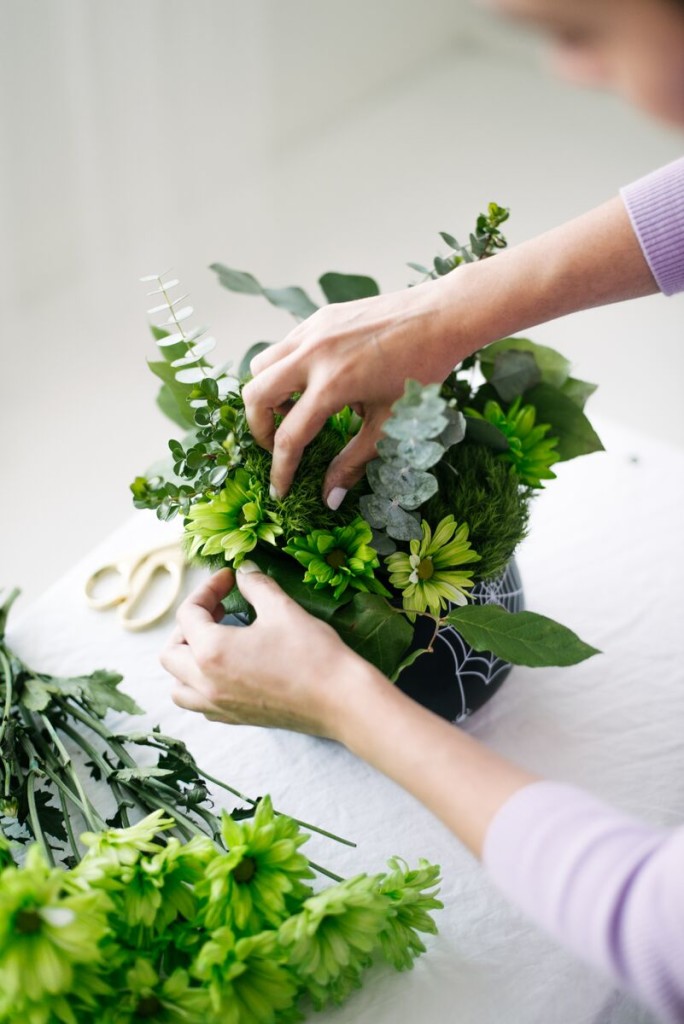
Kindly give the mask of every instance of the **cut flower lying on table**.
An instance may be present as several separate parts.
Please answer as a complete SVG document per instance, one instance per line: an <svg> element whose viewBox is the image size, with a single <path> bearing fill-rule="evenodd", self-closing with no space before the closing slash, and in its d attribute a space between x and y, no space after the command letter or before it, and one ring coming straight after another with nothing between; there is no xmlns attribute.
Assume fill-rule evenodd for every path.
<svg viewBox="0 0 684 1024"><path fill-rule="evenodd" d="M235 377L206 361L216 342L201 328L186 328L194 310L172 297L180 282L152 274L154 313L164 311L166 320L152 330L164 359L149 364L162 383L157 404L183 431L182 438L169 440L171 462L131 484L135 507L154 510L163 521L182 515L188 559L217 569L251 559L307 611L331 624L348 645L394 680L416 659L429 656L433 644L410 651L416 618L423 615L434 622L433 640L445 625L453 626L475 651L489 651L509 663L533 666L574 664L597 652L568 629L541 615L471 600L474 586L501 578L526 530L531 496L555 476L552 465L603 447L582 409L595 386L571 377L569 362L555 351L524 338L504 338L463 361L440 385L407 380L404 395L395 403L364 480L349 493L339 510L330 510L320 498L325 469L359 429L361 419L348 407L333 415L305 451L292 489L281 501L269 492L271 455L254 444L241 395L252 357L269 343L259 342L248 350ZM506 244L500 229L509 212L491 203L465 247L443 231L451 255L435 258L432 269L409 263L414 270L433 278L455 271L463 263L491 257ZM301 288L263 288L252 275L215 264L220 283L234 292L261 296L302 320L318 308ZM375 280L361 275L326 273L318 282L328 302L341 302L379 294ZM235 588L225 602L226 611L250 616L254 613Z"/></svg>

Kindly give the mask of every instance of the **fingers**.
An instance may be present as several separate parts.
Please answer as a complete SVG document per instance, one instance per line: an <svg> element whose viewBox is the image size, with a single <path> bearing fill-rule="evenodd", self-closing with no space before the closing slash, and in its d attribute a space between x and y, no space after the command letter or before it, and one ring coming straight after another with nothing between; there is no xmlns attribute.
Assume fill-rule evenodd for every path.
<svg viewBox="0 0 684 1024"><path fill-rule="evenodd" d="M296 328L286 336L283 340L264 349L253 358L250 363L250 371L253 377L282 359L300 345L298 329Z"/></svg>
<svg viewBox="0 0 684 1024"><path fill-rule="evenodd" d="M209 719L215 721L219 720L226 721L226 715L217 707L210 702L200 693L192 688L179 682L173 689L171 695L173 702L182 709L202 714Z"/></svg>
<svg viewBox="0 0 684 1024"><path fill-rule="evenodd" d="M258 619L260 614L265 618L282 614L285 605L293 603L273 579L260 571L258 567L253 561L245 560L237 570L239 581L240 592L256 611ZM248 631L254 627L246 627Z"/></svg>
<svg viewBox="0 0 684 1024"><path fill-rule="evenodd" d="M200 633L206 630L207 625L214 625L223 615L221 601L229 592L234 584L234 573L228 568L221 570L204 582L189 595L180 606L177 613L177 624L183 638L192 645Z"/></svg>
<svg viewBox="0 0 684 1024"><path fill-rule="evenodd" d="M269 450L273 449L275 428L274 419L274 412L286 406L294 392L304 389L306 383L302 368L294 363L294 353L292 358L284 357L265 369L243 386L242 392L248 424L253 437L260 446Z"/></svg>
<svg viewBox="0 0 684 1024"><path fill-rule="evenodd" d="M271 470L271 483L273 496L282 499L288 492L305 447L321 429L330 415L337 410L326 407L315 388L310 387L294 405L275 432L273 443L273 460Z"/></svg>
<svg viewBox="0 0 684 1024"><path fill-rule="evenodd" d="M363 477L367 463L377 456L376 444L382 435L381 426L375 419L366 419L360 430L330 464L324 481L323 490L324 499L329 508L336 510L341 504L350 488Z"/></svg>

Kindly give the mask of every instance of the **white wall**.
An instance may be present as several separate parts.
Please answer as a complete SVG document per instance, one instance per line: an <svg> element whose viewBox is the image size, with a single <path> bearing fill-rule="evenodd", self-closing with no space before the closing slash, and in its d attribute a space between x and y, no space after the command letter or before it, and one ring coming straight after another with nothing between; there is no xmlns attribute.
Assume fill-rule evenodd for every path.
<svg viewBox="0 0 684 1024"><path fill-rule="evenodd" d="M290 324L278 312L221 291L206 266L217 259L253 271L270 285L313 282L326 269L373 272L385 288L400 287L411 278L404 261L428 259L436 250L440 228L463 234L489 198L513 207L510 241L517 242L605 200L622 184L679 154L682 140L609 99L570 89L545 77L528 42L461 0L395 0L334 4L320 0L129 0L0 0L0 516L0 578L36 593L128 513L127 482L162 451L170 429L153 407L155 385L143 362L155 353L146 331L140 275L172 265L191 291L200 316L216 329L223 352L237 356L255 338L280 338ZM684 366L681 344L682 299L655 299L580 315L533 333L571 356L579 374L601 383L594 409L684 444L679 384ZM660 356L658 389L650 387L643 352Z"/></svg>

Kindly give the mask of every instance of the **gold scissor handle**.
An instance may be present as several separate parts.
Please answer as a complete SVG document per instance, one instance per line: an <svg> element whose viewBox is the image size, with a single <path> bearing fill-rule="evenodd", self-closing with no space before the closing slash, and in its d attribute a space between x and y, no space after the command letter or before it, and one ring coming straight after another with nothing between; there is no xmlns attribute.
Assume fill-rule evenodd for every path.
<svg viewBox="0 0 684 1024"><path fill-rule="evenodd" d="M173 607L181 591L185 562L183 554L177 546L170 546L152 553L141 561L131 575L128 593L120 607L119 616L122 626L129 631L141 631L161 620ZM149 592L154 577L160 573L166 573L170 580L169 591L161 608L147 616L137 617L133 614L140 601Z"/></svg>

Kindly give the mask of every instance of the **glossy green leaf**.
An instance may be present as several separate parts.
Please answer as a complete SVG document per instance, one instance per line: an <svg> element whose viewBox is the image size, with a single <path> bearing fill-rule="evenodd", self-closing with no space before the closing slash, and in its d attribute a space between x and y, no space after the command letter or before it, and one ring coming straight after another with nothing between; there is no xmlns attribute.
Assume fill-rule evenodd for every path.
<svg viewBox="0 0 684 1024"><path fill-rule="evenodd" d="M466 416L466 437L468 441L478 444L486 445L496 451L504 452L508 450L509 446L508 440L504 434L496 427L485 420L481 420L470 416Z"/></svg>
<svg viewBox="0 0 684 1024"><path fill-rule="evenodd" d="M566 380L561 389L564 395L572 400L580 409L584 409L587 400L597 389L598 385L570 377Z"/></svg>
<svg viewBox="0 0 684 1024"><path fill-rule="evenodd" d="M347 645L390 678L396 671L413 637L413 628L397 610L392 608L384 598L376 594L357 593L349 604L335 614L330 622Z"/></svg>
<svg viewBox="0 0 684 1024"><path fill-rule="evenodd" d="M483 374L489 380L493 372L496 358L500 353L511 351L527 352L532 354L541 373L542 381L555 387L560 388L568 378L570 371L570 361L555 350L549 347L537 344L529 339L520 337L513 337L500 340L489 345L480 351L479 358Z"/></svg>
<svg viewBox="0 0 684 1024"><path fill-rule="evenodd" d="M530 667L563 666L576 664L600 652L584 642L571 630L549 618L532 612L524 611L511 613L498 604L476 605L471 604L451 611L445 619L456 628L466 642L476 651L490 651L499 657L511 663Z"/></svg>
<svg viewBox="0 0 684 1024"><path fill-rule="evenodd" d="M272 577L287 594L309 613L325 621L329 621L338 609L351 599L352 593L346 593L341 600L335 600L332 590L323 589L315 590L303 581L304 570L294 559L280 553L276 548L269 545L259 544L247 557L254 561L264 573Z"/></svg>
<svg viewBox="0 0 684 1024"><path fill-rule="evenodd" d="M373 278L362 275L345 274L334 272L328 272L320 277L318 282L326 298L329 303L340 303L380 295L380 289Z"/></svg>
<svg viewBox="0 0 684 1024"><path fill-rule="evenodd" d="M525 393L524 401L533 405L537 411L536 421L541 424L546 423L551 425L550 434L559 437L557 450L561 461L567 460L593 452L603 450L603 445L588 419L576 403L561 391L543 382Z"/></svg>

